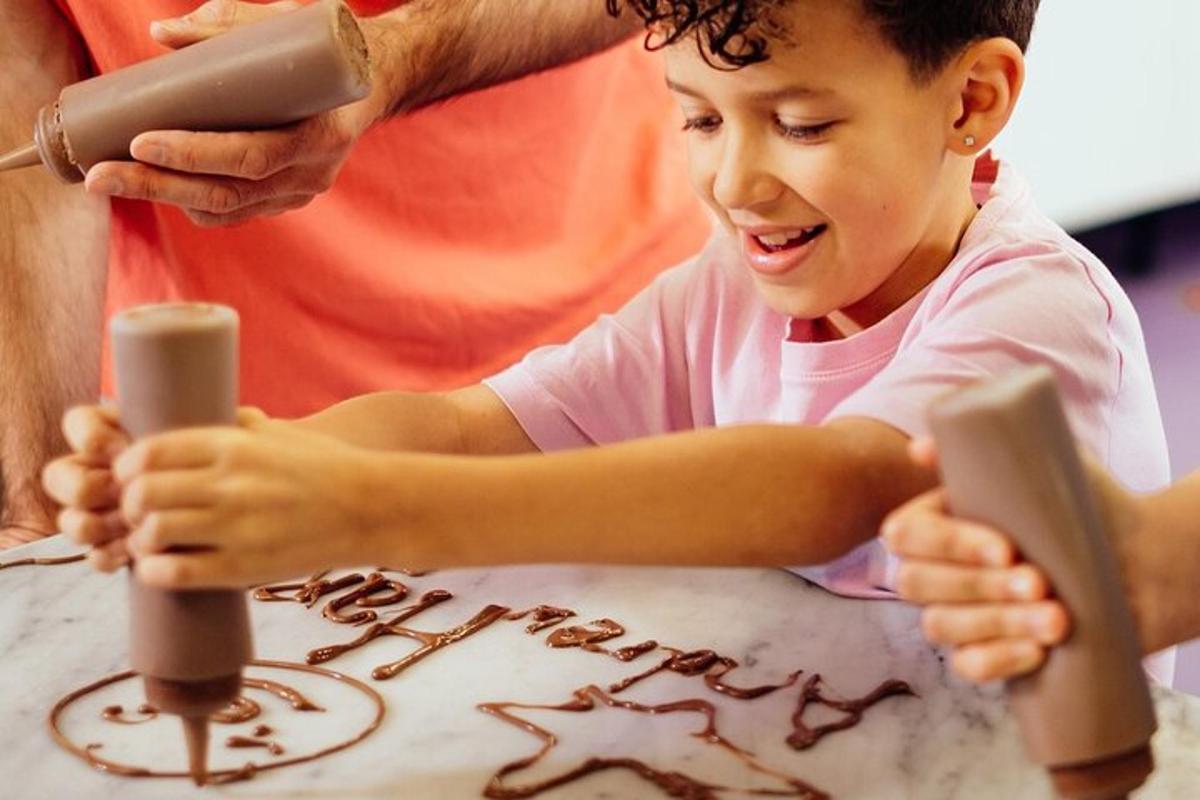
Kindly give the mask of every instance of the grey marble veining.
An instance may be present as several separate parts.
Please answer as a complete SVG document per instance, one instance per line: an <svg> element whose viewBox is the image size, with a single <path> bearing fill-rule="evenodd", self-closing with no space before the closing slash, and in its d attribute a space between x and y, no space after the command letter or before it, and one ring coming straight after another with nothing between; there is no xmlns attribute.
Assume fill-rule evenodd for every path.
<svg viewBox="0 0 1200 800"><path fill-rule="evenodd" d="M743 663L728 682L741 686L780 681L794 669L820 673L840 695L859 696L890 676L909 681L921 697L887 699L868 711L858 728L831 735L809 751L795 752L784 744L799 687L743 702L708 691L700 679L660 673L618 696L648 704L700 697L716 704L720 732L774 769L796 776L838 798L919 798L932 800L1051 797L1048 780L1023 755L1017 731L998 690L973 688L951 677L939 655L920 639L915 611L898 603L838 599L782 571L543 567L441 572L405 580L414 593L442 587L456 596L409 621L417 630L442 631L464 622L490 602L521 609L542 603L573 608L575 624L610 616L628 629L613 647L649 640L684 649L710 647ZM545 647L548 630L529 636L521 623L501 621L433 655L390 681L371 681L370 670L416 649L415 641L387 636L323 665L371 683L387 699L388 713L380 731L350 750L304 765L263 773L248 783L198 790L181 780L139 780L102 775L54 745L44 727L45 712L65 693L127 666L124 577L93 574L84 564L0 570L5 612L0 617L1 797L16 800L71 798L475 798L501 764L536 751L536 739L477 710L480 702L561 703L587 683L603 686L653 665L662 650L624 664L601 654ZM560 743L541 764L508 780L516 785L563 772L589 755L630 756L724 786L779 788L780 783L692 736L704 723L697 714L644 715L603 707L584 713L520 711L525 718L558 734ZM252 693L289 754L318 746L359 726L371 711L362 696L315 679L251 669L248 673L291 683L329 709L322 714L296 712L275 699ZM1154 741L1158 770L1136 798L1162 800L1200 796L1200 699L1158 689L1159 732ZM104 741L106 754L181 767L178 723L166 717L132 727L99 721L99 705L117 701L132 709L140 701L138 681L130 681L72 710L63 727L80 741ZM364 630L323 619L320 602L310 610L294 603L252 603L258 657L298 662L317 645L348 641ZM667 795L631 774L611 770L544 794L543 798L659 798ZM263 750L227 750L228 727L213 726L213 766L272 761ZM55 539L3 553L0 561L73 551L71 544ZM812 709L811 722L825 721L823 709Z"/></svg>

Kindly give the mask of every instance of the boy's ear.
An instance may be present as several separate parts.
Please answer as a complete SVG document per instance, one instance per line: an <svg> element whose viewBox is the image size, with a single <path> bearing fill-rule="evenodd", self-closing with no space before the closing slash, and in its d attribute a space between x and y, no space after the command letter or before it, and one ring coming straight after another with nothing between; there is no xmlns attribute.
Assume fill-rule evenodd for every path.
<svg viewBox="0 0 1200 800"><path fill-rule="evenodd" d="M947 148L958 154L972 157L981 153L1004 128L1014 110L1024 82L1025 74L1024 56L1016 43L1007 38L997 37L977 42L968 47L947 72L955 97L949 117Z"/></svg>

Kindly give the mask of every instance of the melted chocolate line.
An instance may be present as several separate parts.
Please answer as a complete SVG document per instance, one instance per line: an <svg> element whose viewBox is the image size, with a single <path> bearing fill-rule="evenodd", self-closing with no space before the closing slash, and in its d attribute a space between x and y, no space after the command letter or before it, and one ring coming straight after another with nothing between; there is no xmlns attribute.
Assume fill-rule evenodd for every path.
<svg viewBox="0 0 1200 800"><path fill-rule="evenodd" d="M270 680L254 678L243 678L242 683L243 687L255 688L269 692L289 703L294 710L301 711L325 712L325 709L315 704L294 688Z"/></svg>
<svg viewBox="0 0 1200 800"><path fill-rule="evenodd" d="M62 565L79 562L86 559L86 553L80 553L71 555L59 557L50 557L28 558L8 562L0 563L0 570L24 566L53 566Z"/></svg>
<svg viewBox="0 0 1200 800"><path fill-rule="evenodd" d="M282 755L285 751L283 747L276 742L264 740L237 735L230 735L225 742L225 746L229 748L251 748L260 747L268 750L271 755Z"/></svg>
<svg viewBox="0 0 1200 800"><path fill-rule="evenodd" d="M823 695L820 688L821 678L819 674L814 674L803 684L797 708L792 717L793 731L786 739L787 744L797 750L808 749L828 734L852 727L860 722L866 709L890 696L903 695L917 696L907 682L893 679L885 681L865 696L855 699L830 698ZM842 719L811 728L803 721L804 712L812 702L847 713Z"/></svg>
<svg viewBox="0 0 1200 800"><path fill-rule="evenodd" d="M716 707L707 700L688 699L657 705L648 705L616 699L596 686L590 685L573 691L572 699L562 704L482 703L477 708L540 739L541 746L534 754L502 765L493 776L484 790L484 796L498 800L515 800L531 797L599 771L610 769L627 769L661 789L669 796L700 800L716 800L718 792L735 790L731 787L709 784L682 773L661 771L635 758L590 758L570 770L536 783L512 787L504 785L504 779L537 763L557 745L557 737L550 731L509 712L508 709L536 709L582 713L593 710L597 699L609 707L649 714L687 712L703 714L706 727L690 735L730 752L752 770L775 778L787 784L790 790L756 788L736 790L753 795L803 797L812 800L827 800L828 796L800 779L769 767L719 734L715 723Z"/></svg>
<svg viewBox="0 0 1200 800"><path fill-rule="evenodd" d="M378 680L390 679L437 651L470 636L500 620L510 609L504 606L488 605L465 623L450 630L438 633L427 633L401 627L389 626L389 633L415 639L422 642L422 646L399 660L378 666L372 672L372 677Z"/></svg>
<svg viewBox="0 0 1200 800"><path fill-rule="evenodd" d="M375 571L382 572L396 572L411 577L422 577L433 574L434 570L416 570L405 568L399 568L380 566Z"/></svg>
<svg viewBox="0 0 1200 800"><path fill-rule="evenodd" d="M394 604L403 600L408 595L408 588L405 584L387 579L379 573L372 573L363 585L352 591L330 600L323 608L322 614L325 618L335 622L355 625L359 625L376 620L379 614L369 608ZM341 609L353 604L365 609L349 615L342 614ZM389 593L382 597L372 597L383 592Z"/></svg>
<svg viewBox="0 0 1200 800"><path fill-rule="evenodd" d="M263 737L269 735L274 732L274 729L269 726L264 724L260 724L255 727L252 733L253 737Z"/></svg>
<svg viewBox="0 0 1200 800"><path fill-rule="evenodd" d="M546 637L546 644L553 648L577 647L594 652L609 652L606 648L596 647L600 643L620 636L625 633L625 628L613 620L606 618L601 618L585 625L579 625L559 628Z"/></svg>
<svg viewBox="0 0 1200 800"><path fill-rule="evenodd" d="M289 758L263 765L248 763L239 769L208 772L208 783L216 785L252 778L258 772L308 762L348 748L363 740L380 727L386 711L386 705L382 696L367 684L349 676L327 669L300 664L267 660L254 660L249 663L254 666L312 673L340 681L360 691L370 699L375 707L375 716L365 728L351 739L327 747L308 755ZM99 771L129 777L168 778L192 778L190 771L157 771L107 760L99 757L93 752L103 746L98 743L90 743L81 747L72 742L62 731L59 724L63 711L72 703L87 695L112 684L135 677L137 673L126 671L105 677L72 692L57 701L48 714L47 723L52 737L59 746L80 758ZM283 685L268 681L262 681L277 686ZM289 690L293 695L301 696L294 690Z"/></svg>
<svg viewBox="0 0 1200 800"><path fill-rule="evenodd" d="M505 620L516 621L532 616L532 622L524 628L527 634L532 634L558 624L567 618L575 616L576 612L570 609L544 605L540 605L524 611L516 612L506 615Z"/></svg>
<svg viewBox="0 0 1200 800"><path fill-rule="evenodd" d="M148 703L144 703L138 706L136 713L144 715L138 719L131 719L124 717L124 708L120 705L109 705L102 710L101 717L107 721L127 725L141 724L150 721L158 716L159 710L154 706Z"/></svg>
<svg viewBox="0 0 1200 800"><path fill-rule="evenodd" d="M222 724L239 724L255 718L261 713L261 708L257 702L244 696L238 696L225 708L211 714L209 718L211 722ZM242 686L246 685L245 678Z"/></svg>
<svg viewBox="0 0 1200 800"><path fill-rule="evenodd" d="M363 582L365 578L359 573L352 573L332 581L322 578L329 571L327 570L315 574L302 583L292 583L258 587L253 594L255 599L267 602L298 602L310 608L323 596Z"/></svg>
<svg viewBox="0 0 1200 800"><path fill-rule="evenodd" d="M399 610L389 621L374 623L357 638L344 644L337 644L320 647L309 651L306 657L306 662L311 665L328 661L365 644L383 635L393 634L404 629L396 626L408 619L453 597L450 592L438 589L427 592L414 604Z"/></svg>

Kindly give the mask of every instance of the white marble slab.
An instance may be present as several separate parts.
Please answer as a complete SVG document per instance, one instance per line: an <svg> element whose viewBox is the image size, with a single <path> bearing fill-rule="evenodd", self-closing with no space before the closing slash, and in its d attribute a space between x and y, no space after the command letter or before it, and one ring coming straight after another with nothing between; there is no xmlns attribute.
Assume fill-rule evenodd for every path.
<svg viewBox="0 0 1200 800"><path fill-rule="evenodd" d="M729 678L737 686L778 681L795 668L820 672L834 690L857 697L891 676L909 681L921 697L888 699L869 711L859 728L832 735L807 752L795 752L784 744L798 692L794 687L748 702L711 693L699 678L659 674L619 696L652 704L699 696L717 705L720 731L773 767L802 778L837 798L1050 798L1049 784L1041 770L1027 762L1000 693L966 686L949 675L938 655L918 636L916 611L897 603L838 599L782 571L526 567L437 573L406 581L415 593L444 587L456 597L409 622L419 630L441 631L463 622L490 602L521 609L544 602L577 610L576 623L610 616L629 630L613 647L651 639L686 649L710 647L743 663ZM93 574L84 564L0 570L0 621L0 797L16 800L51 798L476 798L499 765L536 750L534 738L475 709L482 701L562 702L586 683L604 685L652 665L659 652L626 665L601 654L547 648L542 634L526 635L523 623L499 622L436 654L390 681L370 681L370 669L415 649L415 641L385 637L325 665L370 682L388 699L388 714L380 731L352 749L309 764L262 773L251 782L199 790L182 780L141 780L102 775L54 745L44 726L45 713L62 694L127 666L124 577ZM631 756L711 782L740 786L780 786L689 735L704 724L694 713L650 717L611 708L585 713L529 712L528 719L556 731L561 743L540 766L513 779L518 784L565 771L587 755ZM1154 741L1159 770L1136 797L1147 800L1200 797L1200 699L1158 690L1159 731ZM249 670L295 685L332 710L323 715L297 713L268 697L263 719L292 754L362 722L369 709L359 697L337 687ZM252 603L259 657L301 662L309 648L353 638L363 629L333 623L296 603ZM166 718L127 728L97 721L95 704L64 720L67 731L89 740L102 737L111 756L182 759L176 721ZM663 792L627 773L610 771L546 793L543 798L659 798ZM228 752L221 743L229 730L215 727L213 766L271 761L261 750ZM54 539L2 553L0 560L73 551L67 542ZM131 707L140 701L137 680L115 687L110 700Z"/></svg>

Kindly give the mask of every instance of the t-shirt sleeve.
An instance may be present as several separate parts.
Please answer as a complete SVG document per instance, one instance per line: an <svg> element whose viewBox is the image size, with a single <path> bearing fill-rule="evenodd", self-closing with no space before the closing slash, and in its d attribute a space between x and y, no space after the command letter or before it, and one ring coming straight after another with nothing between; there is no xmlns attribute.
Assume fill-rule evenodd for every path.
<svg viewBox="0 0 1200 800"><path fill-rule="evenodd" d="M542 452L609 443L692 428L685 325L692 288L706 259L703 255L665 272L614 314L604 315L566 344L538 348L514 366L484 381L506 405Z"/></svg>
<svg viewBox="0 0 1200 800"><path fill-rule="evenodd" d="M1109 420L1121 377L1122 358L1110 332L1113 306L1087 265L1063 250L997 260L964 276L943 299L927 298L932 304L914 337L900 346L891 363L836 407L827 419L855 416L878 419L912 436L927 435L926 411L931 401L950 390L982 378L999 375L1025 364L1045 364L1054 371L1076 436L1099 458L1107 458Z"/></svg>

